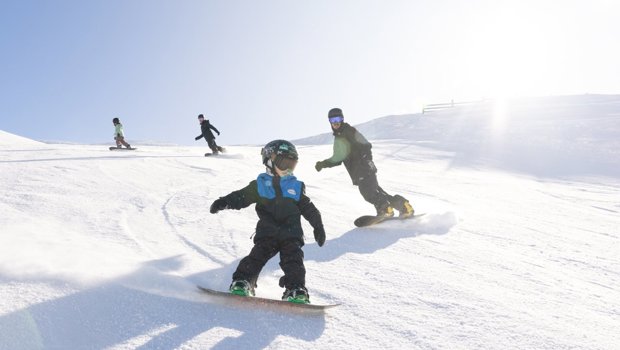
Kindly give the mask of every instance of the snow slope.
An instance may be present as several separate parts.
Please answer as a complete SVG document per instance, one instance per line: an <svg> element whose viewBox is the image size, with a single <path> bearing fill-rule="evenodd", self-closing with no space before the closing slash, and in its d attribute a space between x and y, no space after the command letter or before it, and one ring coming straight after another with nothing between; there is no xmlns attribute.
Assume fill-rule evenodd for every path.
<svg viewBox="0 0 620 350"><path fill-rule="evenodd" d="M305 222L307 283L313 303L343 303L323 315L309 315L264 308L224 305L197 292L195 284L226 290L238 261L250 251L256 216L253 208L210 215L207 208L216 198L247 185L262 169L258 147L228 147L229 152L220 158L202 158L205 148L142 146L136 152L111 152L101 146L23 144L20 149L0 148L0 349L398 349L617 349L620 320L619 179L608 172L569 172L540 176L540 168L521 167L516 173L498 165L497 158L463 157L448 144L435 141L429 146L415 140L384 137L373 149L383 189L409 197L418 211L428 214L416 221L396 222L365 229L354 228L352 222L358 215L373 212L350 182L342 166L316 173L313 162L330 156L331 145L299 146L301 161L295 174L307 184L307 192L323 214L328 240L323 248L314 244L310 228ZM281 274L276 256L262 271L257 295L278 298L283 291L276 285ZM601 131L593 140L608 146L613 140ZM15 136L0 133L0 146ZM545 129L529 135L543 141Z"/></svg>
<svg viewBox="0 0 620 350"><path fill-rule="evenodd" d="M454 165L486 164L501 169L545 176L588 175L603 175L620 176L620 95L578 95L568 96L511 99L505 100L488 100L476 104L422 114L391 116L380 118L357 126L364 135L373 140L405 140L414 144L452 152ZM332 142L333 136L328 133L295 141L299 144L324 144ZM325 127L329 130L327 119Z"/></svg>
<svg viewBox="0 0 620 350"><path fill-rule="evenodd" d="M32 146L43 145L42 143L26 138L5 132L5 131L0 130L0 146L3 149L12 149L19 148L23 146Z"/></svg>

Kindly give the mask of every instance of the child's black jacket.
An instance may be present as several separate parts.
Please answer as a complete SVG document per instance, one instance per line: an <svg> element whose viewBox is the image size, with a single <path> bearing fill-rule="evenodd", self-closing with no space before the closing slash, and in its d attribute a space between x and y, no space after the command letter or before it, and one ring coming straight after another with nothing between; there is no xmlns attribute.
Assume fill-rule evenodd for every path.
<svg viewBox="0 0 620 350"><path fill-rule="evenodd" d="M258 176L257 180L250 182L248 186L240 190L232 192L223 198L230 209L242 209L256 202L256 211L259 217L254 242L267 237L283 240L291 238L298 238L303 245L303 232L300 219L301 215L307 220L315 230L323 230L323 225L320 213L311 201L305 194L305 186L303 182L299 181L293 176L278 177L263 173Z"/></svg>

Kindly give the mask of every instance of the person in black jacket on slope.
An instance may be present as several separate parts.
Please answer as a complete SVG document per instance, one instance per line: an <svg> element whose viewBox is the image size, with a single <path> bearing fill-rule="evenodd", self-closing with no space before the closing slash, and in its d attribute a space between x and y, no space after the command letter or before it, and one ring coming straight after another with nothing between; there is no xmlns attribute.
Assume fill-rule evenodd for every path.
<svg viewBox="0 0 620 350"><path fill-rule="evenodd" d="M214 201L210 208L212 214L224 209L241 209L256 203L255 209L259 218L254 237L254 246L249 255L242 259L232 277L233 281L229 288L231 293L244 296L253 296L259 274L266 262L280 252L280 265L285 275L281 278L278 284L286 289L281 299L298 303L309 303L309 295L305 285L305 276L306 272L303 261L304 255L302 248L304 240L300 217L303 216L313 227L315 240L321 247L325 242L325 233L320 212L306 195L304 183L296 179L293 172L298 160L298 154L294 145L284 140L274 140L261 149L263 163L266 167L266 172L258 175L257 179L252 181L245 188L231 193Z"/></svg>
<svg viewBox="0 0 620 350"><path fill-rule="evenodd" d="M345 122L342 110L338 108L332 108L327 115L334 135L333 156L322 161L318 161L314 166L317 171L339 165L343 163L351 178L354 185L358 186L360 192L365 200L374 205L378 216L393 217L395 208L400 213L400 217L408 217L414 215L414 209L405 197L398 195L390 195L379 186L376 174L377 170L373 161L371 152L372 144L358 131L352 126Z"/></svg>
<svg viewBox="0 0 620 350"><path fill-rule="evenodd" d="M214 126L210 124L209 120L205 120L203 114L199 114L198 117L199 122L201 126L201 134L196 137L195 136L195 140L199 140L199 139L204 137L210 149L212 150L212 155L216 155L224 151L222 147L218 146L215 141L215 137L211 131L212 130L216 132L219 137L220 133Z"/></svg>

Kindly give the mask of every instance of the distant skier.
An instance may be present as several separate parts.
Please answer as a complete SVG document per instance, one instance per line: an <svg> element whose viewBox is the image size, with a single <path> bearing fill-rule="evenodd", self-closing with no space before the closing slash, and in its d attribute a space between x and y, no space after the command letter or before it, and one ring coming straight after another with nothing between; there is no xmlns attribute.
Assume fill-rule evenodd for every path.
<svg viewBox="0 0 620 350"><path fill-rule="evenodd" d="M325 239L325 233L320 213L305 193L305 185L292 174L298 160L298 154L294 145L284 140L276 140L269 143L261 150L262 160L267 172L259 174L257 179L252 181L245 188L231 193L214 201L210 208L212 214L224 209L242 209L256 202L256 211L259 218L255 231L254 246L249 255L242 259L232 277L233 281L229 288L231 293L246 296L253 296L259 274L268 260L280 252L280 265L285 275L281 278L278 284L286 289L281 299L299 303L309 303L309 296L305 284L305 268L303 262L304 255L301 249L304 244L300 215L309 221L314 230L314 237L319 246L323 246Z"/></svg>
<svg viewBox="0 0 620 350"><path fill-rule="evenodd" d="M328 117L334 136L333 155L329 158L315 163L315 170L320 171L324 168L334 167L343 163L351 178L354 185L358 186L360 192L365 200L374 205L378 216L390 217L394 216L394 209L398 210L402 218L409 217L414 214L414 209L406 198L399 195L389 195L379 186L376 174L377 170L372 159L371 144L361 133L344 121L343 112L338 108L333 108L328 112Z"/></svg>
<svg viewBox="0 0 620 350"><path fill-rule="evenodd" d="M201 126L201 134L194 139L197 140L204 137L209 147L212 151L212 155L216 155L224 151L222 147L218 146L215 141L215 137L211 131L212 130L216 132L219 137L220 133L214 126L210 124L209 120L205 120L203 114L199 114L198 117L199 122Z"/></svg>
<svg viewBox="0 0 620 350"><path fill-rule="evenodd" d="M116 142L117 148L121 148L121 145L124 145L127 149L131 148L130 144L129 144L124 140L124 136L123 125L120 123L119 118L113 118L113 123L115 127L115 131L114 138Z"/></svg>

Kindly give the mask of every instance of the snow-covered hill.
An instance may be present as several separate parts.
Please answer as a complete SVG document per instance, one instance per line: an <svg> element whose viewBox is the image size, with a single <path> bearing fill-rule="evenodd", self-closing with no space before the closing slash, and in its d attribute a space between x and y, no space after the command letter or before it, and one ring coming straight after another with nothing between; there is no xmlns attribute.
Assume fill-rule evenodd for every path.
<svg viewBox="0 0 620 350"><path fill-rule="evenodd" d="M460 152L471 149L482 131L447 111L431 115L390 117L374 121L375 126L401 119L403 123L374 142L374 153L383 189L409 197L418 211L428 214L416 221L394 222L367 229L353 228L353 219L374 209L364 202L342 167L315 172L313 164L331 155L331 144L299 146L301 161L295 174L307 184L307 193L322 212L328 238L324 247L317 247L305 222L307 283L313 303L342 303L323 315L308 315L270 309L221 304L196 291L195 284L226 290L236 263L250 251L257 216L252 208L210 215L207 208L216 198L244 186L262 171L258 147L229 147L229 152L218 158L203 158L204 148L141 146L134 152L111 152L100 146L23 143L19 149L4 147L16 137L0 132L0 349L380 349L616 349L620 319L620 233L620 179L611 171L552 171L525 163L513 172L496 158ZM587 128L592 140L575 142L577 154L590 144L605 145L600 154L617 152L614 142L619 139L616 102L612 98L607 116L596 120L607 127L591 129L597 123L585 107L582 114L569 123ZM520 130L535 144L559 142L558 147L570 144L574 135L537 117L540 127ZM276 285L281 274L276 256L263 270L256 294L277 299L283 291ZM552 115L555 108L548 100L538 108ZM453 137L444 136L449 120L461 126L449 129ZM523 156L535 156L535 150L524 148ZM483 149L493 154L490 142ZM403 137L415 133L429 137ZM602 102L590 106L597 112Z"/></svg>
<svg viewBox="0 0 620 350"><path fill-rule="evenodd" d="M19 148L23 146L33 146L42 145L42 143L26 138L19 136L0 130L0 147L3 149L12 149Z"/></svg>
<svg viewBox="0 0 620 350"><path fill-rule="evenodd" d="M371 140L399 140L414 144L452 152L454 165L486 164L502 169L544 176L585 175L590 174L620 176L620 95L579 95L538 98L526 98L502 100L489 100L475 104L423 114L388 116L358 125L359 130ZM331 143L333 139L331 132L295 141L299 143L309 145ZM325 119L325 126L329 131L329 125Z"/></svg>

